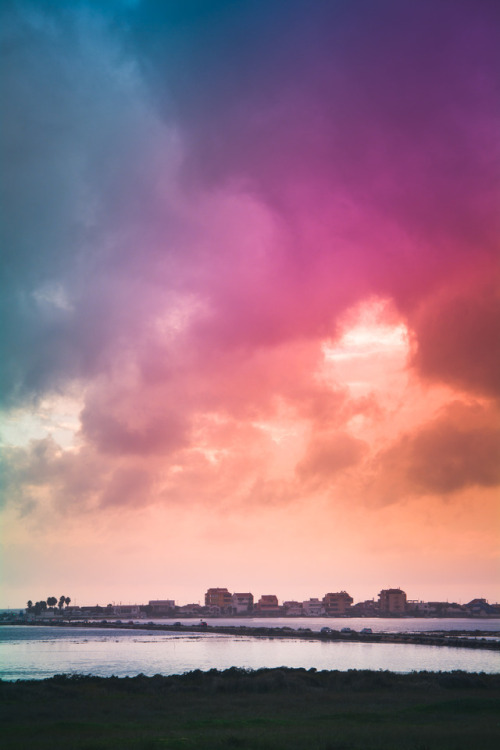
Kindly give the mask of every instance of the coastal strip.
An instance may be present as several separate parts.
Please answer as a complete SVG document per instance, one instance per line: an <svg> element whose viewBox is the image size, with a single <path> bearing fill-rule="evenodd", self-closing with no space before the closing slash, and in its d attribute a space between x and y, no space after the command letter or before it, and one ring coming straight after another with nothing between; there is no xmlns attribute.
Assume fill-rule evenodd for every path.
<svg viewBox="0 0 500 750"><path fill-rule="evenodd" d="M352 629L345 629L348 633L326 627L319 631L314 631L308 628L279 627L210 625L204 621L197 624L167 623L148 623L105 621L83 621L42 620L25 622L13 621L0 623L12 625L64 627L77 628L138 630L143 631L229 635L235 637L243 637L310 640L374 643L392 643L500 651L500 631L451 631L439 630L427 632L411 633L360 632Z"/></svg>

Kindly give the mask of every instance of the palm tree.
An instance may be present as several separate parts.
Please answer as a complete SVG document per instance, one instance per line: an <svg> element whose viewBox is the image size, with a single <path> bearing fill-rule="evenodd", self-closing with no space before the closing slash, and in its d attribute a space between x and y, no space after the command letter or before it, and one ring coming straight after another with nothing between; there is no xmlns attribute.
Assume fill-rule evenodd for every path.
<svg viewBox="0 0 500 750"><path fill-rule="evenodd" d="M58 606L61 611L63 607L65 602L65 597L66 596L62 595L59 600L58 605Z"/></svg>
<svg viewBox="0 0 500 750"><path fill-rule="evenodd" d="M69 605L71 601L70 597L65 597L65 601L66 607L69 606Z"/></svg>
<svg viewBox="0 0 500 750"><path fill-rule="evenodd" d="M57 598L52 596L47 598L47 603L49 607L55 607L57 603Z"/></svg>
<svg viewBox="0 0 500 750"><path fill-rule="evenodd" d="M47 609L47 602L43 600L36 602L36 603L34 607L35 615L39 615L39 614Z"/></svg>
<svg viewBox="0 0 500 750"><path fill-rule="evenodd" d="M27 604L27 608L29 612L31 610L33 606L33 602L30 600L28 600Z"/></svg>

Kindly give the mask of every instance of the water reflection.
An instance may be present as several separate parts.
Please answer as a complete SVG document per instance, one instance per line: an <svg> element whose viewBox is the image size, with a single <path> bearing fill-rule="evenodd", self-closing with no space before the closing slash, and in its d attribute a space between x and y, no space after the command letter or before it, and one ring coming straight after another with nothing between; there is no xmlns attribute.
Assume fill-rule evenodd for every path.
<svg viewBox="0 0 500 750"><path fill-rule="evenodd" d="M382 644L289 640L212 635L153 633L145 631L96 630L15 626L1 628L0 655L0 677L7 680L22 679L39 679L59 673L80 673L104 676L131 676L141 673L148 675L180 673L196 669L224 669L232 666L255 669L281 666L341 670L356 669L389 670L397 672L408 672L416 670L441 671L463 670L471 672L500 672L500 656L498 652L404 644Z"/></svg>
<svg viewBox="0 0 500 750"><path fill-rule="evenodd" d="M347 627L358 631L365 627L371 628L374 633L380 632L391 633L414 633L445 630L472 631L478 630L491 632L500 631L500 618L413 618L409 617L397 618L363 618L287 617L244 617L230 618L216 617L205 619L210 626L249 627L289 627L293 629L308 628L314 631L318 631L325 625L337 630ZM176 618L175 621L187 626L198 624L199 620L191 618ZM175 620L148 618L148 622L159 624L171 623ZM139 624L145 624L145 620L137 620L130 621Z"/></svg>

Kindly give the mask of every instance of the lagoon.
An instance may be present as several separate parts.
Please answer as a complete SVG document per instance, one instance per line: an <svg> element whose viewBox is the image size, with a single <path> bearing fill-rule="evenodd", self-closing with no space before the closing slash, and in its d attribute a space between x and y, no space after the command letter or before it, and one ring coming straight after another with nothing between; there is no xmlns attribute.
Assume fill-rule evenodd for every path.
<svg viewBox="0 0 500 750"><path fill-rule="evenodd" d="M184 633L96 628L53 626L5 625L0 628L0 678L4 680L41 679L58 674L90 674L98 676L170 675L195 670L225 669L233 666L248 669L283 666L345 671L351 669L388 670L402 673L416 671L454 671L500 673L500 652L410 644L306 641L291 637L284 639L214 634ZM441 622L433 621L434 629L463 629L458 625L454 628L443 628ZM483 622L469 625L469 630L479 627L485 630ZM358 628L369 623L357 620Z"/></svg>

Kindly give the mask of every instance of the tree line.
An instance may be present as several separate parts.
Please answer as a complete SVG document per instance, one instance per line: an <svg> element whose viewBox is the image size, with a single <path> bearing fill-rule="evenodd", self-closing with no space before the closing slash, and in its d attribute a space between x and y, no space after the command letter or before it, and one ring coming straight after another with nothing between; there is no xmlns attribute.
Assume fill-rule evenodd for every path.
<svg viewBox="0 0 500 750"><path fill-rule="evenodd" d="M51 610L55 612L57 607L61 612L64 606L69 606L71 601L70 597L68 597L61 595L58 600L55 596L50 596L45 600L37 601L34 605L31 600L28 600L26 609L28 613L38 615L45 611Z"/></svg>

